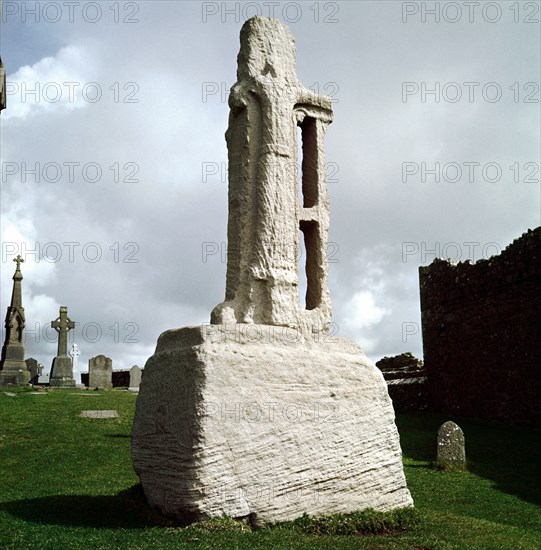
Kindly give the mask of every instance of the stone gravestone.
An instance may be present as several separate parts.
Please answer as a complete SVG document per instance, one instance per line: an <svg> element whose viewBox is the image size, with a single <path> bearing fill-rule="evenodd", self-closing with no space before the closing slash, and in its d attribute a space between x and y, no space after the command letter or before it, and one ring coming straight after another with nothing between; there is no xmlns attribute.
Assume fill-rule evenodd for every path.
<svg viewBox="0 0 541 550"><path fill-rule="evenodd" d="M20 268L20 264L24 262L20 255L12 261L16 262L16 268L13 278L13 285L11 301L8 307L5 322L5 340L2 348L2 352L0 362L0 386L15 385L26 385L30 379L30 373L24 360L24 341L25 317L24 308L22 305L22 283L23 277Z"/></svg>
<svg viewBox="0 0 541 550"><path fill-rule="evenodd" d="M447 421L439 427L437 434L437 464L441 466L463 467L466 465L465 444L465 439L462 429L455 423L451 421Z"/></svg>
<svg viewBox="0 0 541 550"><path fill-rule="evenodd" d="M89 388L112 389L112 360L104 355L99 355L89 360L89 382L88 384Z"/></svg>
<svg viewBox="0 0 541 550"><path fill-rule="evenodd" d="M68 355L67 345L68 339L68 332L75 327L75 323L67 316L68 308L65 306L60 306L59 317L55 320L51 322L51 327L55 329L58 333L58 344L57 355L53 360L50 376L50 387L75 387L76 385L73 375L73 369L72 360Z"/></svg>
<svg viewBox="0 0 541 550"><path fill-rule="evenodd" d="M81 412L79 416L85 418L96 418L100 419L113 418L117 418L120 416L116 410L86 410Z"/></svg>
<svg viewBox="0 0 541 550"><path fill-rule="evenodd" d="M129 389L134 390L138 390L141 382L142 376L142 369L138 365L134 365L130 370Z"/></svg>
<svg viewBox="0 0 541 550"><path fill-rule="evenodd" d="M29 358L25 360L27 368L30 373L30 383L37 384L39 377L42 373L43 369L43 365L34 358Z"/></svg>
<svg viewBox="0 0 541 550"><path fill-rule="evenodd" d="M229 126L226 135L229 158L228 256L225 301L213 310L210 325L168 330L159 337L155 353L147 362L137 401L132 433L132 461L150 505L181 521L197 521L215 517L249 518L254 527L308 515L346 513L369 508L384 511L413 505L404 477L398 432L394 423L394 412L382 374L354 342L328 335L331 307L327 281L326 249L329 217L323 145L324 131L332 119L331 100L302 87L296 76L294 36L286 26L273 18L255 17L246 21L241 31L241 46L238 58L238 81L231 90ZM299 303L297 269L299 233L306 243L307 303ZM302 131L302 204L297 203L297 126Z"/></svg>

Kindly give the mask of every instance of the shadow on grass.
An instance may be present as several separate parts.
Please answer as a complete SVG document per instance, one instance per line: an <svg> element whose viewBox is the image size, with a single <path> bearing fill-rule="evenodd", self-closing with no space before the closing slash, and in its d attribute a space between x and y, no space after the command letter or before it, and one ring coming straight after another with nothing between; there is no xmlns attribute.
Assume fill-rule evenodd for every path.
<svg viewBox="0 0 541 550"><path fill-rule="evenodd" d="M430 413L399 413L396 418L401 440L404 456L419 461L433 462L436 458L436 433L439 426L446 420L453 420L461 427L465 435L468 470L474 474L494 482L497 489L537 505L541 505L541 468L541 429L518 426L512 426L484 421L461 418L457 419ZM431 467L427 465L409 465L408 468L417 467Z"/></svg>
<svg viewBox="0 0 541 550"><path fill-rule="evenodd" d="M147 503L140 485L136 485L113 496L65 495L60 495L13 501L1 504L0 509L15 517L37 524L105 528L141 529L152 526L170 526L175 525L150 508Z"/></svg>

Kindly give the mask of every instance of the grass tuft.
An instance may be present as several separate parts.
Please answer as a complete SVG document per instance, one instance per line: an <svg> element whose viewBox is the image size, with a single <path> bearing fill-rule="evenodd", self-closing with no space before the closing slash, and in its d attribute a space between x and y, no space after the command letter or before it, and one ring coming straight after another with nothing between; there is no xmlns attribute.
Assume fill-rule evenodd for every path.
<svg viewBox="0 0 541 550"><path fill-rule="evenodd" d="M457 463L455 464L446 462L436 461L431 462L431 467L436 470L447 472L454 471L452 472L468 471L468 463Z"/></svg>
<svg viewBox="0 0 541 550"><path fill-rule="evenodd" d="M187 527L187 529L200 530L210 532L248 532L253 530L247 521L240 519L236 519L225 516L219 518L215 518L202 522L193 523Z"/></svg>
<svg viewBox="0 0 541 550"><path fill-rule="evenodd" d="M294 521L281 523L276 526L296 529L304 533L314 535L350 536L359 535L381 535L416 528L420 521L418 511L414 508L403 508L387 512L381 512L370 509L346 514L336 514L318 517L313 517L306 514Z"/></svg>

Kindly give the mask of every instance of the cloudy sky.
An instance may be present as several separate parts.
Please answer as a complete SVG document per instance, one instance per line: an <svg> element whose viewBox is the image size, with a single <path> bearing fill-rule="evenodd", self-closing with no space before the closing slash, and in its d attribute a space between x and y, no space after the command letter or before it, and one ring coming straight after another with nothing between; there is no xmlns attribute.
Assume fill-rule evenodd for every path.
<svg viewBox="0 0 541 550"><path fill-rule="evenodd" d="M495 254L528 229L540 225L540 48L539 2L368 2L189 2L181 1L99 2L13 2L3 0L1 54L8 77L8 108L1 114L1 228L2 232L1 309L9 304L15 255L23 255L23 297L27 321L26 350L50 369L57 341L48 325L58 314L59 305L68 305L70 317L78 323L72 335L82 352L77 370L85 370L89 358L101 353L111 356L115 370L143 364L153 352L158 335L166 329L203 323L224 296L227 207L226 147L224 137L228 118L227 91L235 81L241 23L253 14L274 15L289 25L297 39L297 72L304 86L333 97L334 119L325 139L331 209L329 262L333 318L338 335L355 339L373 360L408 350L422 357L417 266L429 264L436 256L475 260Z"/></svg>

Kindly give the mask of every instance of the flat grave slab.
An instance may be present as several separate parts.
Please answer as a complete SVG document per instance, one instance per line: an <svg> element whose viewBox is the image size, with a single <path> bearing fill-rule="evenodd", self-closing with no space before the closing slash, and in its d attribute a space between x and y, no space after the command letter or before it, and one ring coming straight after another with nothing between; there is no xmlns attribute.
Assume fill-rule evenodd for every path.
<svg viewBox="0 0 541 550"><path fill-rule="evenodd" d="M108 418L117 418L120 416L116 410L87 410L80 413L80 417L91 418L97 418L101 419Z"/></svg>

